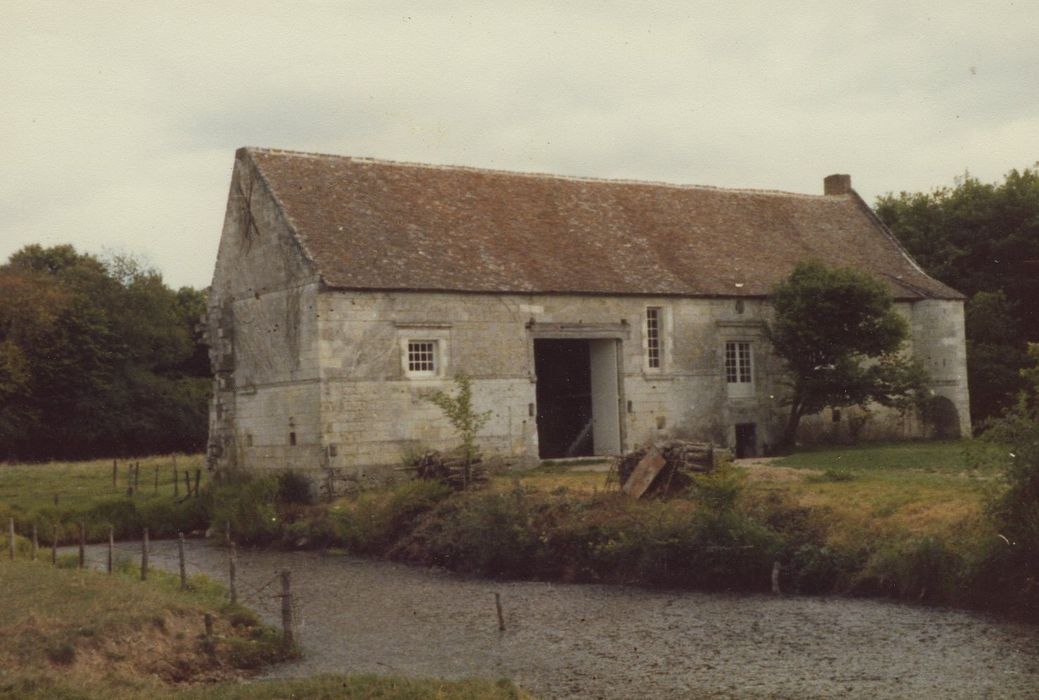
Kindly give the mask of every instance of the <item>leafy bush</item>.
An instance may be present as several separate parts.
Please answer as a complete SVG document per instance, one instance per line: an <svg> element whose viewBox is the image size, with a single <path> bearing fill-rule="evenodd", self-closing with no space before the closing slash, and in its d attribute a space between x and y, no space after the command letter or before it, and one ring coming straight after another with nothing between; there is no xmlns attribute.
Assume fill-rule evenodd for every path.
<svg viewBox="0 0 1039 700"><path fill-rule="evenodd" d="M268 475L262 476L237 475L233 478L228 478L213 488L210 497L211 522L217 530L222 530L225 524L229 525L232 536L236 541L244 543L268 543L274 541L281 534L277 507L278 481L275 476Z"/></svg>
<svg viewBox="0 0 1039 700"><path fill-rule="evenodd" d="M339 541L350 551L365 554L382 554L413 526L418 516L429 510L452 493L451 487L439 482L419 480L413 480L398 484L381 491L362 492L353 501L341 506L335 506L330 514L333 530Z"/></svg>
<svg viewBox="0 0 1039 700"><path fill-rule="evenodd" d="M988 452L990 459L996 453L1003 468L1004 488L989 504L988 515L1000 536L999 541L993 541L984 561L991 570L984 572L990 583L996 580L999 584L997 596L1002 595L1019 601L1034 613L1039 611L1039 602L1031 592L1039 581L1039 344L1029 344L1029 353L1036 367L1022 371L1022 376L1031 386L1030 393L1020 395L1016 406L997 420L990 422L984 437L989 443L1004 447L998 453Z"/></svg>
<svg viewBox="0 0 1039 700"><path fill-rule="evenodd" d="M968 573L967 563L961 555L955 552L941 539L934 537L925 537L911 540L901 546L882 549L874 554L859 579L857 588L864 592L872 592L913 599L947 603L962 597L961 589Z"/></svg>
<svg viewBox="0 0 1039 700"><path fill-rule="evenodd" d="M206 530L209 520L209 506L208 499L196 498L188 498L181 502L166 498L155 498L142 501L137 507L141 527L148 527L151 536L158 538L163 537L174 537L179 533L188 533ZM132 535L139 538L140 529Z"/></svg>
<svg viewBox="0 0 1039 700"><path fill-rule="evenodd" d="M863 562L852 553L816 543L804 543L793 551L785 568L786 573L784 587L790 587L798 593L813 594L833 593L845 586L854 573L860 569Z"/></svg>
<svg viewBox="0 0 1039 700"><path fill-rule="evenodd" d="M693 477L693 485L691 489L691 495L696 502L709 509L716 510L730 510L734 508L745 487L746 473L730 465L725 465L705 474L698 474Z"/></svg>
<svg viewBox="0 0 1039 700"><path fill-rule="evenodd" d="M291 504L308 505L313 503L315 491L312 479L302 472L294 470L287 470L277 474L278 489L277 498L280 503Z"/></svg>

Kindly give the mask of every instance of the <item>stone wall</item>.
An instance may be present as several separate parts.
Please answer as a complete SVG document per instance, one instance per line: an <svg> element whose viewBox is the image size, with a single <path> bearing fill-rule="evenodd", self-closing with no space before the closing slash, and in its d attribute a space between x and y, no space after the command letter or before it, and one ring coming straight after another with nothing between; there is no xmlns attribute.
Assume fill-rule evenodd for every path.
<svg viewBox="0 0 1039 700"><path fill-rule="evenodd" d="M214 396L211 403L208 461L211 468L269 468L302 467L316 464L322 453L319 417L319 365L317 347L317 305L319 282L261 181L246 163L237 160L231 183L231 190L208 306L207 332L214 375Z"/></svg>
<svg viewBox="0 0 1039 700"><path fill-rule="evenodd" d="M758 449L774 439L778 401L773 376L779 368L765 346L763 320L768 307L758 300L722 300L552 295L498 295L361 292L331 292L320 295L321 415L330 466L361 469L399 464L408 449L451 447L457 439L441 412L421 396L437 389L453 390L452 377L460 371L472 376L475 409L493 414L479 440L484 451L527 460L537 459L533 328L566 323L577 337L609 327L620 330L622 441L626 450L649 441L674 437L731 442L736 421L759 424ZM755 384L752 397L728 399L723 369L725 341L750 341L754 356ZM407 339L437 341L443 366L437 376L409 377L404 365ZM650 306L662 309L663 356L660 369L648 368L645 332L645 309Z"/></svg>

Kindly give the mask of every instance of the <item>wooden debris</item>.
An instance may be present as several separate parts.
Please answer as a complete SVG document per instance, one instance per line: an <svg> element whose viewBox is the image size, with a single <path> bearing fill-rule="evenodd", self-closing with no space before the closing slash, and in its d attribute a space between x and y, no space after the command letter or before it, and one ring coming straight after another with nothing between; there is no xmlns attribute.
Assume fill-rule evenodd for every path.
<svg viewBox="0 0 1039 700"><path fill-rule="evenodd" d="M418 478L440 480L459 490L478 484L484 484L487 480L487 474L483 464L482 455L478 454L468 461L462 453L458 452L441 453L437 451L429 451L420 456L415 465L408 468L415 471Z"/></svg>
<svg viewBox="0 0 1039 700"><path fill-rule="evenodd" d="M668 463L656 448L651 447L645 455L639 462L630 476L625 482L622 488L623 492L636 499L640 498L649 488L662 470Z"/></svg>
<svg viewBox="0 0 1039 700"><path fill-rule="evenodd" d="M728 452L709 443L671 440L634 451L623 456L617 463L617 472L623 491L634 498L640 498L645 495L659 495L683 491L691 485L693 473L710 472Z"/></svg>

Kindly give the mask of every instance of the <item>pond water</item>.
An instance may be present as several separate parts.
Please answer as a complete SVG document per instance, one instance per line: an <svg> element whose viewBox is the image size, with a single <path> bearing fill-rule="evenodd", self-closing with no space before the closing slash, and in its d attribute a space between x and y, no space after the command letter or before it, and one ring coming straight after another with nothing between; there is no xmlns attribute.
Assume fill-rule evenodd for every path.
<svg viewBox="0 0 1039 700"><path fill-rule="evenodd" d="M364 559L315 553L241 550L237 561L240 597L273 624L280 623L279 570L292 570L303 659L268 670L271 677L360 672L448 677L507 677L542 698L1039 698L1039 628L968 612L918 607L880 601L838 598L728 595L609 586L493 581L461 578L450 573ZM226 581L226 550L197 540L187 544L188 569ZM176 542L152 542L152 564L176 572ZM506 630L499 633L494 594L501 594ZM104 548L90 547L87 554L95 565L104 561ZM117 556L133 556L140 546L122 542Z"/></svg>

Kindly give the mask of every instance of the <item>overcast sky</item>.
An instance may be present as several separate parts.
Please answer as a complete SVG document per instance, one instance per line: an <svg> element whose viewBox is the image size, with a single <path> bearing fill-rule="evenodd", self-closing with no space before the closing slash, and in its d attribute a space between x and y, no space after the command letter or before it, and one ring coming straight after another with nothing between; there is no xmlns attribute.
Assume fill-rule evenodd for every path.
<svg viewBox="0 0 1039 700"><path fill-rule="evenodd" d="M224 2L4 2L0 32L0 261L27 243L72 243L85 252L133 252L160 269L171 285L205 286L210 282L236 147L245 145L551 173L821 193L823 175L845 171L869 203L885 191L930 191L967 171L989 182L1039 161L1039 6L1031 2L677 3L475 2L372 3Z"/></svg>

